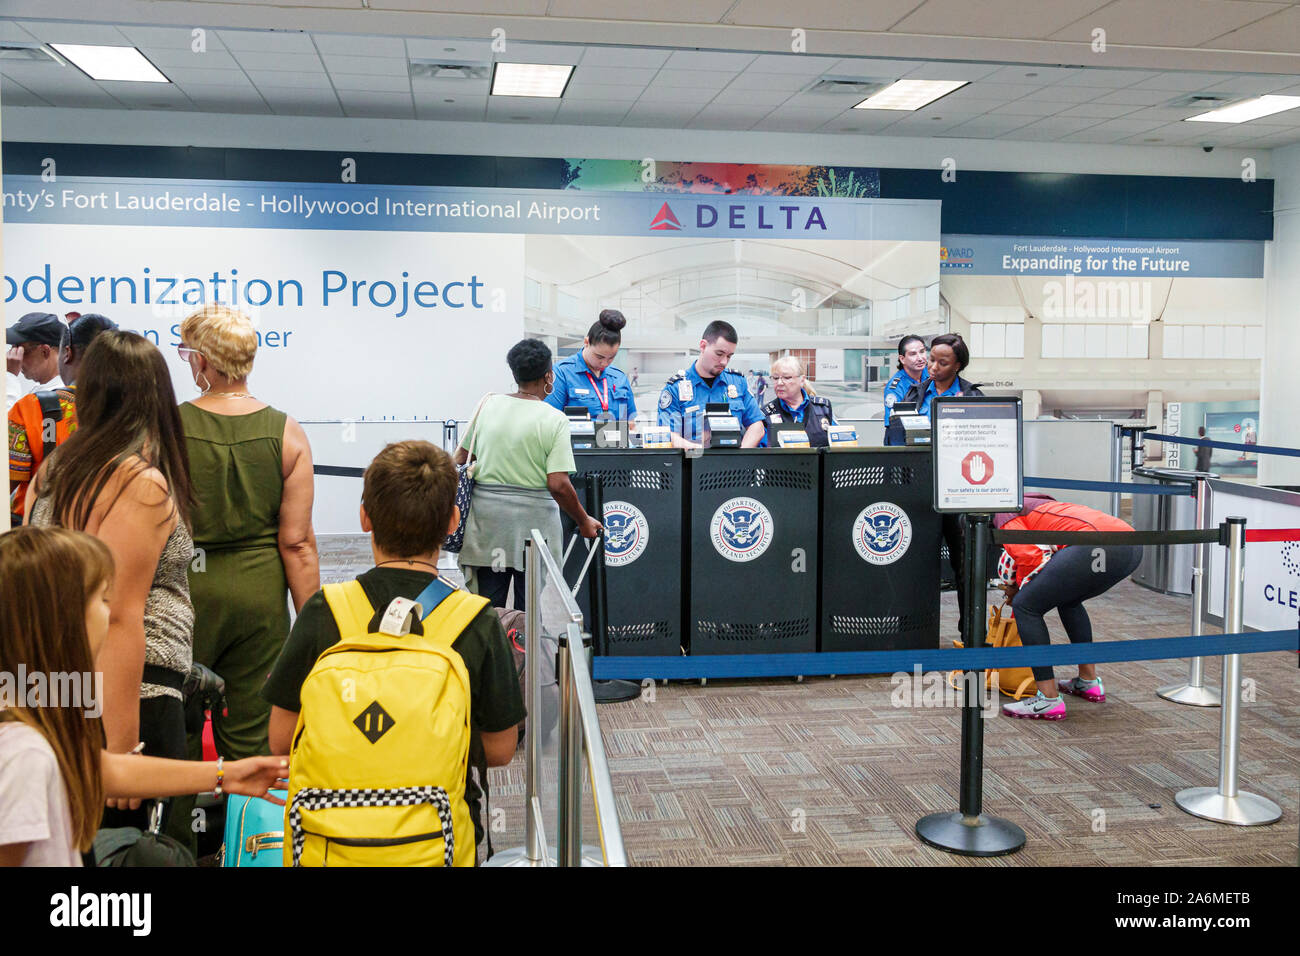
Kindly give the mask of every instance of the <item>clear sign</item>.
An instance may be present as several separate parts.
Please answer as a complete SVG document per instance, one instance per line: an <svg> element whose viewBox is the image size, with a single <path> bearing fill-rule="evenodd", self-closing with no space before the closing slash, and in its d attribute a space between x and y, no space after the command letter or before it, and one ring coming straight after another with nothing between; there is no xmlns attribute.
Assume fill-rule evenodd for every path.
<svg viewBox="0 0 1300 956"><path fill-rule="evenodd" d="M934 466L934 506L936 511L992 513L1018 511L1023 505L1022 412L1020 398L971 397L936 397L931 404L931 438Z"/></svg>

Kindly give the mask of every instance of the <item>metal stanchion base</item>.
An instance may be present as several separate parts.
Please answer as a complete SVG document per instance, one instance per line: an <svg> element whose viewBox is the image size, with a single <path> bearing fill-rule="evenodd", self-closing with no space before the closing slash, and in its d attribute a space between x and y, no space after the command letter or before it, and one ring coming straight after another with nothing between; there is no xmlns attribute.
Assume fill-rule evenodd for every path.
<svg viewBox="0 0 1300 956"><path fill-rule="evenodd" d="M1177 793L1175 799L1178 806L1186 812L1196 817L1237 826L1256 826L1270 824L1280 819L1282 810L1276 803L1264 797L1243 791L1232 797L1223 796L1215 787L1188 788Z"/></svg>
<svg viewBox="0 0 1300 956"><path fill-rule="evenodd" d="M484 867L545 867L546 863L529 859L525 847L519 847L495 853L492 858L480 865ZM584 844L582 848L582 867L605 867L604 861L600 848L596 846ZM552 845L547 849L551 862L553 867L558 856L556 847Z"/></svg>
<svg viewBox="0 0 1300 956"><path fill-rule="evenodd" d="M641 684L636 682L618 679L610 680L596 680L592 682L594 696L596 703L623 702L638 699L642 690Z"/></svg>
<svg viewBox="0 0 1300 956"><path fill-rule="evenodd" d="M1220 707L1222 703L1221 695L1218 688L1205 686L1196 687L1186 683L1180 683L1159 688L1156 693L1160 697L1175 703L1201 707Z"/></svg>
<svg viewBox="0 0 1300 956"><path fill-rule="evenodd" d="M915 830L919 838L929 845L955 854L979 857L1005 855L1019 850L1025 845L1026 835L1019 826L1005 819L982 814L977 817L967 817L959 812L927 815L917 822Z"/></svg>

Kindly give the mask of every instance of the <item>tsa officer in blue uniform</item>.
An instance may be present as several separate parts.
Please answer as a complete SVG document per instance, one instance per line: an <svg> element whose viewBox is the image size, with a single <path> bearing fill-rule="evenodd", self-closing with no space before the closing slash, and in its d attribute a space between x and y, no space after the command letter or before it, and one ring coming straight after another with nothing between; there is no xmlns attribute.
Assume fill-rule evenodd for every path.
<svg viewBox="0 0 1300 956"><path fill-rule="evenodd" d="M619 310L607 309L601 312L597 322L589 329L582 350L555 363L553 390L544 400L562 411L567 406L587 406L593 420L632 420L637 412L629 380L622 371L612 366L621 345L621 330L627 321Z"/></svg>
<svg viewBox="0 0 1300 956"><path fill-rule="evenodd" d="M707 326L699 343L700 353L694 364L670 377L659 397L658 423L672 428L674 447L694 448L703 447L707 442L705 419L706 404L726 402L744 430L741 446L750 448L759 446L765 434L764 417L753 394L749 390L745 375L727 368L738 342L738 336L733 326L723 321L714 321Z"/></svg>
<svg viewBox="0 0 1300 956"><path fill-rule="evenodd" d="M811 447L826 447L829 442L827 426L836 424L829 399L809 393L802 363L794 356L787 355L777 359L771 366L771 378L777 397L762 407L766 425L785 423L803 424Z"/></svg>
<svg viewBox="0 0 1300 956"><path fill-rule="evenodd" d="M929 378L926 347L923 339L915 335L907 335L898 343L898 369L885 386L883 399L885 407L883 421L886 430L885 445L903 444L904 440L896 428L891 434L889 427L892 409L897 402L904 401L907 394L913 385L926 383Z"/></svg>

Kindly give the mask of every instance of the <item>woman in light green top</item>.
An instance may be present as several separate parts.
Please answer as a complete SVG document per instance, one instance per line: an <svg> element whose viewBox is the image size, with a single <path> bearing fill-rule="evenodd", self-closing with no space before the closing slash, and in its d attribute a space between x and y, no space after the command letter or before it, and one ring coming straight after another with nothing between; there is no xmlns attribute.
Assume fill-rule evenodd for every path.
<svg viewBox="0 0 1300 956"><path fill-rule="evenodd" d="M523 610L524 544L533 528L541 531L558 565L560 561L560 508L574 520L582 537L595 538L604 531L600 523L585 512L568 476L576 470L569 435L568 421L561 412L542 400L551 391L553 378L551 350L538 339L526 339L513 346L506 357L519 390L509 395L491 395L482 403L455 456L457 464L467 463L473 448L475 486L459 560L469 591L488 597L493 605L506 608L507 591L514 582L514 608Z"/></svg>

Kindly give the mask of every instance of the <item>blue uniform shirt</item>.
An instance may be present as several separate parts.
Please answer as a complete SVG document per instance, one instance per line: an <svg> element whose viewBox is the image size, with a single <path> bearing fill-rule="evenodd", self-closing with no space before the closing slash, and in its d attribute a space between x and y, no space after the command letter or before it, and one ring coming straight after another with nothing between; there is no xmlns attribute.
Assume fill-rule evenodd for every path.
<svg viewBox="0 0 1300 956"><path fill-rule="evenodd" d="M553 391L544 400L562 412L565 406L582 405L588 408L593 420L603 417L617 420L628 420L634 418L637 410L628 377L620 370L611 365L599 377L585 364L580 351L555 363ZM607 401L608 409L602 405L602 400Z"/></svg>
<svg viewBox="0 0 1300 956"><path fill-rule="evenodd" d="M908 390L919 380L913 379L904 369L898 369L890 379L884 389L884 403L885 407L883 421L887 427L893 406L896 402L903 401ZM923 384L929 380L928 368L924 368L919 381Z"/></svg>
<svg viewBox="0 0 1300 956"><path fill-rule="evenodd" d="M955 378L949 388L941 393L937 393L933 381L927 380L921 394L921 399L917 407L917 413L924 415L929 415L931 402L936 397L944 397L962 394L961 387L961 382L959 378Z"/></svg>
<svg viewBox="0 0 1300 956"><path fill-rule="evenodd" d="M784 420L803 425L810 406L810 399L806 390L801 390L802 401L797 410L792 410L785 400L779 398L775 399L776 407L776 413L782 416ZM831 412L827 425L837 425L838 423ZM766 434L758 447L769 447ZM768 419L769 426L772 422Z"/></svg>
<svg viewBox="0 0 1300 956"><path fill-rule="evenodd" d="M659 398L658 424L670 427L674 432L691 441L702 442L703 438L705 406L710 403L728 403L731 412L741 423L742 431L764 418L755 396L748 390L746 376L726 368L715 378L711 387L706 387L699 375L693 362L686 370L673 376L664 387Z"/></svg>

